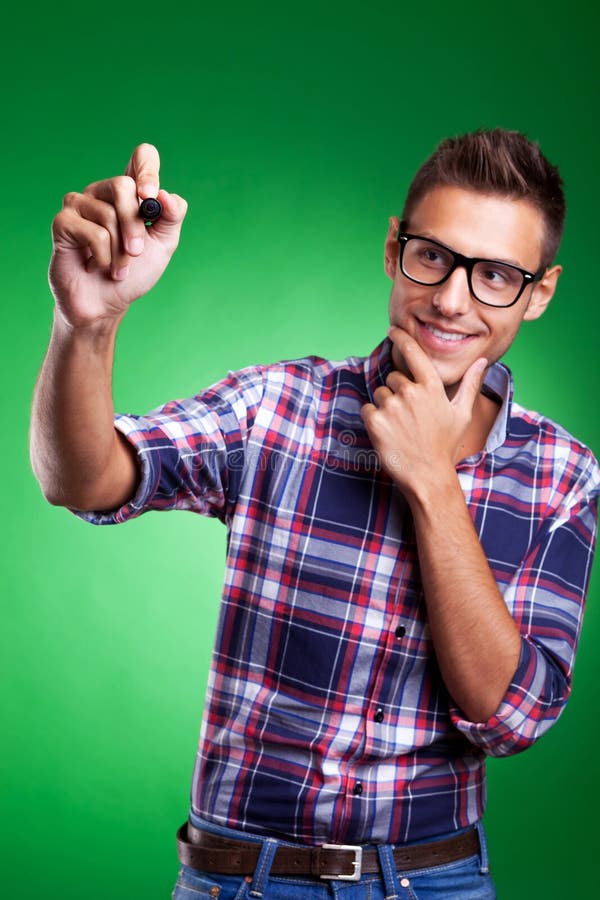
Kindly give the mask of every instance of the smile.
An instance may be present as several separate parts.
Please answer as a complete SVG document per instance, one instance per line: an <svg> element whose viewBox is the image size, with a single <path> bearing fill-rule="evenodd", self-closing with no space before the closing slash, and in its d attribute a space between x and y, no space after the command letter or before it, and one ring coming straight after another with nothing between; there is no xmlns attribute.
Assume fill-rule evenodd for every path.
<svg viewBox="0 0 600 900"><path fill-rule="evenodd" d="M453 332L449 332L441 330L427 323L422 323L427 331L428 331L440 340L451 342L457 342L465 340L473 336L469 334Z"/></svg>

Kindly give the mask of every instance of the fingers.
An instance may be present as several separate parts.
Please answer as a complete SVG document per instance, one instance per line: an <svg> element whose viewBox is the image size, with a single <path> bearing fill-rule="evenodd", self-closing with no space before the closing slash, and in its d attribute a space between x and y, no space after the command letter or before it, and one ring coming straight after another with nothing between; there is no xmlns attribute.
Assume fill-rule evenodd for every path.
<svg viewBox="0 0 600 900"><path fill-rule="evenodd" d="M385 401L393 396L393 392L389 387L385 386L380 386L374 390L373 395L373 404L375 408L381 408Z"/></svg>
<svg viewBox="0 0 600 900"><path fill-rule="evenodd" d="M439 376L428 356L414 339L404 330L396 326L388 328L388 335L402 355L407 367L416 381L426 384L431 383L441 383Z"/></svg>
<svg viewBox="0 0 600 900"><path fill-rule="evenodd" d="M186 201L177 194L168 193L164 190L160 190L157 198L160 202L162 207L160 218L153 223L147 234L149 238L160 238L169 236L174 233L178 235L181 224L186 214L188 206Z"/></svg>
<svg viewBox="0 0 600 900"><path fill-rule="evenodd" d="M373 403L365 403L360 410L360 415L364 423L364 421L372 416L373 412L376 412L377 408Z"/></svg>
<svg viewBox="0 0 600 900"><path fill-rule="evenodd" d="M152 144L142 143L136 147L132 154L124 175L131 177L135 183L138 196L142 199L158 196L160 185L159 177L160 161L158 150Z"/></svg>
<svg viewBox="0 0 600 900"><path fill-rule="evenodd" d="M62 210L55 218L52 228L55 246L79 251L87 272L101 267L109 270L111 279L121 280L127 277L131 260L151 249L156 252L171 254L177 245L182 222L187 212L187 202L175 194L170 194L159 188L159 157L157 149L149 144L141 144L134 150L124 175L95 182L87 186L82 193L71 192L64 197ZM163 209L160 217L148 230L139 212L140 197L145 199L150 196L158 198Z"/></svg>
<svg viewBox="0 0 600 900"><path fill-rule="evenodd" d="M481 386L488 363L487 358L481 357L474 362L467 370L461 381L458 391L452 401L452 404L457 408L462 409L470 415L477 397L480 391Z"/></svg>
<svg viewBox="0 0 600 900"><path fill-rule="evenodd" d="M388 403L395 403L397 400L413 402L419 397L419 393L423 388L419 386L407 376L397 371L393 371L386 377L386 384L378 387L373 391L373 404L369 404L376 410L381 409Z"/></svg>
<svg viewBox="0 0 600 900"><path fill-rule="evenodd" d="M55 247L81 251L83 259L90 270L95 267L110 267L113 261L111 242L111 235L108 229L82 217L73 206L67 205L54 219L52 225L52 231ZM112 268L113 275L119 280L123 277L117 269Z"/></svg>
<svg viewBox="0 0 600 900"><path fill-rule="evenodd" d="M386 385L392 393L397 393L408 388L408 390L415 387L415 382L406 375L397 370L392 370L386 378Z"/></svg>
<svg viewBox="0 0 600 900"><path fill-rule="evenodd" d="M143 251L145 238L145 228L143 220L139 215L139 204L135 180L128 176L118 176L118 177L94 183L85 188L84 195L90 196L113 206L116 214L116 224L118 228L120 253L132 256L137 256Z"/></svg>
<svg viewBox="0 0 600 900"><path fill-rule="evenodd" d="M135 209L137 200L130 198L132 179L126 179L130 184L120 184L109 181L88 186L82 194L72 192L66 195L63 201L63 210L56 220L53 232L56 238L67 237L72 246L75 242L82 246L86 240L91 250L88 272L97 266L110 267L112 277L117 280L124 278L131 256L141 255L144 248L144 226L142 220L136 221L136 213L132 214L131 203Z"/></svg>
<svg viewBox="0 0 600 900"><path fill-rule="evenodd" d="M365 403L360 410L360 417L366 429L370 436L372 441L375 439L377 432L377 427L380 415L380 409L374 403Z"/></svg>
<svg viewBox="0 0 600 900"><path fill-rule="evenodd" d="M113 255L112 265L113 274L129 264L130 257L138 256L143 252L146 238L145 224L139 214L139 201L148 197L158 197L160 161L158 150L152 144L142 143L135 148L127 166L125 175L96 182L86 187L83 193L113 206L116 213L116 220L106 212L105 207L92 205L78 201L75 205L84 216L110 230Z"/></svg>

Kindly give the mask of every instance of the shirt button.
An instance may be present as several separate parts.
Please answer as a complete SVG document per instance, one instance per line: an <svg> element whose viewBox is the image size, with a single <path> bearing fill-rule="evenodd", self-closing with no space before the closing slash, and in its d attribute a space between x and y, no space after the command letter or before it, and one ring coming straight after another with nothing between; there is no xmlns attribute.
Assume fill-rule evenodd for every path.
<svg viewBox="0 0 600 900"><path fill-rule="evenodd" d="M399 625L395 630L395 637L399 639L405 636L406 630L405 626L401 625Z"/></svg>
<svg viewBox="0 0 600 900"><path fill-rule="evenodd" d="M384 712L382 708L378 708L375 713L374 716L374 721L378 723L381 723L384 719Z"/></svg>
<svg viewBox="0 0 600 900"><path fill-rule="evenodd" d="M354 787L353 792L354 796L358 796L362 795L363 791L363 787L361 782L357 782Z"/></svg>

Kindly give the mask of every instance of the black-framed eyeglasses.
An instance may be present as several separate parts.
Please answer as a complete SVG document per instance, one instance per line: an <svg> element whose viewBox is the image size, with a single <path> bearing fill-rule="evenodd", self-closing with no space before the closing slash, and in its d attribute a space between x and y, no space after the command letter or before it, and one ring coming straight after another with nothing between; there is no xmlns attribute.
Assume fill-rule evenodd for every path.
<svg viewBox="0 0 600 900"><path fill-rule="evenodd" d="M497 307L510 307L516 303L526 286L540 280L545 271L545 266L533 273L508 263L487 259L466 257L438 242L415 235L400 231L397 236L399 243L399 261L402 273L412 281L424 285L440 285L448 279L458 266L466 270L469 288L473 298L486 305Z"/></svg>

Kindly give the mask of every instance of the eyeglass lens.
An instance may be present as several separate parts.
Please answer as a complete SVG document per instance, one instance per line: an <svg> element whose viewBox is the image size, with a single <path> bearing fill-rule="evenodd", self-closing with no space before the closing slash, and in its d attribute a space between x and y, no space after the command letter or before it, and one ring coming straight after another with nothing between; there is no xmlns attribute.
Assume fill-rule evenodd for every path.
<svg viewBox="0 0 600 900"><path fill-rule="evenodd" d="M473 265L471 276L471 287L476 298L487 304L501 306L511 304L520 292L523 284L523 276L518 270L507 265L489 261L479 261ZM410 278L424 284L433 285L441 282L455 265L455 258L452 252L429 241L417 238L410 238L405 245L402 262L404 273Z"/></svg>

